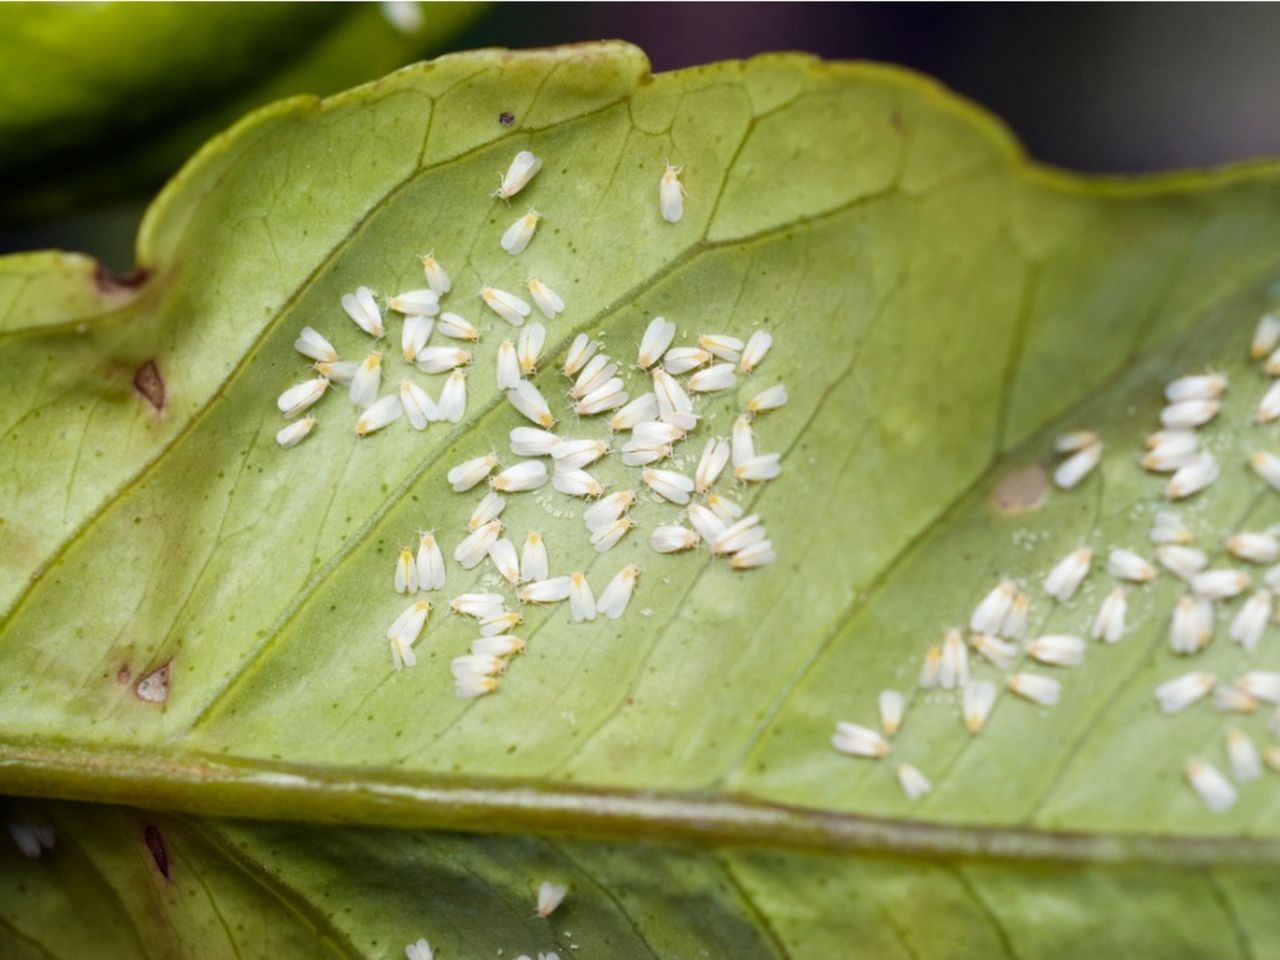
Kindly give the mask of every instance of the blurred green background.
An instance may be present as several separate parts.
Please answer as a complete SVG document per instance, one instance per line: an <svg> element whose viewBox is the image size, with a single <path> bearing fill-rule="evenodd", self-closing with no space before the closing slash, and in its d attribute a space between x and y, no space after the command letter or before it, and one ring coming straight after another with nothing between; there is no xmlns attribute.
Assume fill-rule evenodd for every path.
<svg viewBox="0 0 1280 960"><path fill-rule="evenodd" d="M377 4L18 4L0 4L0 251L55 247L96 253L116 273L131 269L133 234L147 201L200 143L255 106L295 92L332 93L441 52L485 46L530 47L618 37L642 45L658 71L778 49L804 50L829 58L889 60L927 72L998 113L1040 160L1084 171L1126 173L1215 164L1280 153L1280 8L1274 5L754 4Z"/></svg>

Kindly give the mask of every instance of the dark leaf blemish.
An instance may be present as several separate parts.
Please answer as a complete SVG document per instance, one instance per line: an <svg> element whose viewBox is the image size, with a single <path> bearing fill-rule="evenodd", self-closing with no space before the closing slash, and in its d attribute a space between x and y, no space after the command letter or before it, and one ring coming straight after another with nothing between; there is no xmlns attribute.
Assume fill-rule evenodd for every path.
<svg viewBox="0 0 1280 960"><path fill-rule="evenodd" d="M156 826L148 824L144 828L144 841L158 870L166 880L170 879L170 866L166 847L163 836Z"/></svg>
<svg viewBox="0 0 1280 960"><path fill-rule="evenodd" d="M154 360L148 360L137 368L133 380L134 387L138 390L157 411L162 410L164 406L166 393L164 384Z"/></svg>
<svg viewBox="0 0 1280 960"><path fill-rule="evenodd" d="M160 667L142 678L138 683L135 689L136 696L145 702L161 704L166 703L169 695L170 662L167 662Z"/></svg>
<svg viewBox="0 0 1280 960"><path fill-rule="evenodd" d="M95 268L94 277L95 284L99 291L108 294L137 291L143 285L148 278L150 272L144 268L136 268L128 273L123 275L114 274L99 262Z"/></svg>
<svg viewBox="0 0 1280 960"><path fill-rule="evenodd" d="M511 126L514 122L514 116L510 112L504 111L499 115L499 122L502 126L507 127Z"/></svg>

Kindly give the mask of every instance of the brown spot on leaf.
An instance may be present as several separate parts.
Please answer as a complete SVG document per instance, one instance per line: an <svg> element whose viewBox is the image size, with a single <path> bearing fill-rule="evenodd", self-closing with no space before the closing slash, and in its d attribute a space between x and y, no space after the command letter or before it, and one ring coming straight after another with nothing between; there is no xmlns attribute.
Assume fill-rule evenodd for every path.
<svg viewBox="0 0 1280 960"><path fill-rule="evenodd" d="M116 675L116 681L122 685L127 685L131 683L132 677L132 672L128 664L122 664L119 669Z"/></svg>
<svg viewBox="0 0 1280 960"><path fill-rule="evenodd" d="M1040 508L1046 501L1049 490L1049 477L1044 467L1039 464L1030 464L1014 470L1005 476L992 491L989 501L993 510L1005 514L1018 514L1031 512Z"/></svg>
<svg viewBox="0 0 1280 960"><path fill-rule="evenodd" d="M514 116L510 112L504 111L499 115L499 122L502 126L507 127L511 126L514 122Z"/></svg>
<svg viewBox="0 0 1280 960"><path fill-rule="evenodd" d="M137 291L149 277L149 271L144 268L136 268L127 274L121 275L114 274L99 262L95 268L94 281L97 289L105 294L116 294Z"/></svg>
<svg viewBox="0 0 1280 960"><path fill-rule="evenodd" d="M166 703L169 696L170 662L166 662L162 666L143 677L135 687L136 696L145 702L161 704Z"/></svg>
<svg viewBox="0 0 1280 960"><path fill-rule="evenodd" d="M133 380L134 386L153 407L158 411L163 409L165 401L165 386L154 360L148 360L136 369Z"/></svg>
<svg viewBox="0 0 1280 960"><path fill-rule="evenodd" d="M170 879L170 865L167 850L163 836L158 828L150 823L144 826L143 835L144 841L158 870L166 880Z"/></svg>

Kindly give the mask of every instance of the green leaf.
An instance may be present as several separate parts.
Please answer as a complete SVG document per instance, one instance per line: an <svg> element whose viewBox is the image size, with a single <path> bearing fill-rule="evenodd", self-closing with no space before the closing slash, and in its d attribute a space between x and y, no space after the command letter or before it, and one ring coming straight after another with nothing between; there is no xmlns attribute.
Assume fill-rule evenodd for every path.
<svg viewBox="0 0 1280 960"><path fill-rule="evenodd" d="M1181 585L1168 576L1135 593L1124 643L1092 646L1053 710L1003 696L982 736L965 734L954 695L912 693L921 655L1005 573L1024 579L1038 632L1084 632L1109 584L1100 559L1112 543L1141 548L1164 485L1134 463L1172 375L1214 365L1234 381L1211 435L1224 478L1185 510L1209 550L1235 528L1272 523L1275 499L1242 463L1270 434L1246 423L1266 378L1246 365L1246 344L1276 273L1277 175L1270 165L1144 181L1084 181L1032 166L991 120L920 78L892 69L777 56L652 77L639 50L608 43L521 54L485 51L421 65L329 101L288 100L254 115L203 149L153 206L139 239L145 283L102 290L85 261L27 257L1 262L4 552L0 564L0 789L213 813L474 829L771 842L798 847L1173 863L1275 859L1280 814L1270 780L1244 786L1238 806L1215 816L1184 785L1182 763L1193 753L1219 764L1227 718L1201 707L1167 719L1151 700L1155 683L1201 665L1226 677L1273 660L1274 637L1250 655L1224 638L1190 663L1165 652L1168 613ZM756 447L785 454L778 481L728 492L765 519L780 562L743 574L701 553L656 556L646 534L679 511L646 495L633 513L641 527L603 556L589 547L577 506L545 493L512 496L503 518L514 540L540 528L557 572L584 569L597 591L627 562L643 571L627 617L575 626L566 608L526 609L527 653L511 663L498 694L473 703L454 699L448 665L474 638L475 626L444 614L448 598L494 578L454 567L411 670L393 672L384 630L405 604L390 588L397 548L430 527L452 548L479 495L449 492L447 469L505 444L520 419L494 389L494 350L512 331L480 311L480 285L517 289L533 272L565 296L536 382L564 416L560 360L576 332L597 334L625 365L651 316L675 319L682 334L771 330L777 344L755 376L699 404L705 421L678 460L689 471L706 434L720 433L764 384L786 382L792 402L758 419ZM291 342L310 323L357 359L370 343L339 310L339 296L365 282L385 294L422 284L417 255L433 249L455 278L446 306L483 323L464 422L414 433L405 422L358 440L342 396L324 399L315 436L291 451L277 449L275 396L308 373ZM1014 516L987 505L1011 471L1048 458L1051 437L1073 425L1099 429L1108 447L1098 475ZM874 723L878 691L907 690L912 704L889 761L850 760L827 746L835 719ZM1076 601L1055 607L1038 588L1039 574L1083 540L1099 550L1099 566ZM511 208L489 198L500 170L524 147L548 162ZM677 226L659 220L656 188L666 160L683 165L687 214ZM496 241L527 202L546 216L528 252L512 259ZM936 784L928 798L908 804L893 778L897 760L915 762ZM137 682L168 665L167 702L140 699ZM166 387L160 410L133 383L150 363ZM607 485L636 482L613 456L597 472ZM393 320L386 364L393 385L403 374ZM1237 722L1266 742L1262 713ZM569 436L601 431L566 417Z"/></svg>
<svg viewBox="0 0 1280 960"><path fill-rule="evenodd" d="M205 140L251 110L280 97L303 93L327 94L376 77L426 53L438 50L484 6L476 3L422 4L422 26L405 34L394 29L375 4L259 4L225 7L161 2L147 5L90 3L8 5L0 16L5 29L0 34L0 169L10 186L21 180L24 190L11 190L0 216L10 220L40 218L87 199L114 196L164 181Z"/></svg>
<svg viewBox="0 0 1280 960"><path fill-rule="evenodd" d="M56 845L35 861L24 860L9 842L0 843L0 947L7 958L197 956L208 960L294 957L401 958L404 945L425 937L442 960L557 952L560 958L606 956L620 960L691 957L791 958L870 957L882 959L985 957L1056 960L1105 956L1249 958L1271 956L1280 944L1274 904L1280 889L1273 867L1174 872L1148 866L1022 868L982 861L919 862L868 857L838 858L776 851L687 849L543 839L208 821L113 808L44 804L14 812L55 827ZM536 888L547 879L567 885L567 897L547 921L535 916Z"/></svg>

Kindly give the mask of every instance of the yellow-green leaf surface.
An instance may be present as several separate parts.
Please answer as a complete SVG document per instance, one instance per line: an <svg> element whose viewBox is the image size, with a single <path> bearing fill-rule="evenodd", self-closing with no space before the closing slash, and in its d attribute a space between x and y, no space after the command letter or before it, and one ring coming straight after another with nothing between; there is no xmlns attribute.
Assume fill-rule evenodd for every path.
<svg viewBox="0 0 1280 960"><path fill-rule="evenodd" d="M1063 957L1137 956L1243 960L1272 956L1280 946L1274 869L1235 867L1173 872L1149 866L1079 868L1047 864L1030 872L992 861L914 862L739 849L715 851L525 838L203 820L105 807L25 803L9 812L55 829L55 845L37 860L25 860L7 838L0 845L0 948L8 960L94 957L309 958L401 958L404 945L426 938L439 958L538 956L679 960L698 957L908 960L924 957L981 957L1056 960ZM536 891L545 879L568 886L563 904L545 921L535 915Z"/></svg>
<svg viewBox="0 0 1280 960"><path fill-rule="evenodd" d="M380 4L191 4L162 2L145 4L113 3L7 4L0 14L0 167L7 179L0 219L32 219L90 197L112 196L160 182L175 171L199 144L252 109L288 94L333 92L376 77L416 57L433 52L477 14L480 4L417 4L421 23L400 32L380 13Z"/></svg>
<svg viewBox="0 0 1280 960"><path fill-rule="evenodd" d="M927 81L894 69L774 56L652 77L638 49L608 43L531 53L485 52L441 58L328 101L288 100L257 113L205 147L154 204L140 237L141 285L100 290L88 262L23 256L0 262L3 553L0 558L0 789L228 814L608 835L687 836L936 853L1199 862L1276 857L1280 810L1270 778L1244 785L1232 810L1211 814L1183 782L1183 762L1195 753L1221 767L1225 718L1204 705L1171 719L1156 711L1151 688L1185 670L1277 665L1274 635L1249 654L1224 637L1191 662L1166 650L1167 616L1181 585L1169 575L1132 592L1128 634L1114 647L1091 642L1084 666L1061 670L1063 702L1049 710L1004 695L980 737L964 733L956 694L913 692L921 655L1005 573L1029 589L1034 632L1084 633L1111 581L1102 568L1110 545L1142 549L1164 485L1135 462L1172 375L1213 365L1233 378L1222 416L1205 430L1224 476L1184 510L1208 550L1232 530L1276 521L1275 497L1244 466L1245 452L1275 439L1248 419L1266 378L1247 364L1248 341L1276 271L1280 194L1269 166L1145 181L1081 181L1031 166L998 125ZM591 332L619 359L633 395L647 379L630 365L643 328L655 314L675 320L683 343L700 333L773 333L774 351L733 390L698 399L702 423L674 461L691 472L705 436L724 435L751 395L783 381L791 402L756 419L756 449L783 453L783 475L769 484L717 487L763 517L780 559L773 567L737 573L703 551L657 556L646 536L680 510L645 494L633 513L641 527L602 556L589 547L578 504L548 492L510 496L503 519L514 542L540 529L556 573L585 570L597 593L626 562L642 571L625 618L574 625L567 608L526 608L526 653L512 661L497 694L471 703L454 699L448 662L466 651L476 627L447 611L449 597L495 583L487 564L468 574L453 564L412 669L394 672L384 630L406 603L390 586L397 549L431 527L451 551L481 493L453 494L444 474L462 460L496 450L522 420L494 388L496 346L514 333L476 297L483 283L516 291L535 274L564 295L536 381L572 436L603 436L604 424L569 414L559 365L575 333ZM277 448L275 396L310 372L291 343L310 324L357 360L371 344L341 311L339 297L363 283L386 295L423 284L417 256L432 249L454 278L445 306L481 324L464 421L413 432L405 421L360 440L341 390L321 401L316 434L291 451ZM1074 425L1098 429L1107 447L1100 470L1080 486L1009 513L1009 473L1048 458L1052 436ZM879 690L907 691L908 716L886 761L851 760L827 745L834 720L874 724ZM1072 603L1053 604L1038 577L1081 541L1099 553L1092 576ZM547 164L511 207L489 197L512 155L527 147ZM682 165L686 216L675 226L660 220L656 189L666 161ZM508 257L497 240L528 205L545 217L526 253ZM897 761L911 761L935 782L931 795L909 804L893 777ZM385 383L400 381L399 320L389 320ZM138 697L138 681L168 665L166 702ZM607 485L636 484L615 453L596 472ZM133 385L140 369L165 384L159 409ZM1268 738L1262 712L1238 719L1261 748ZM443 378L411 373L435 396Z"/></svg>

